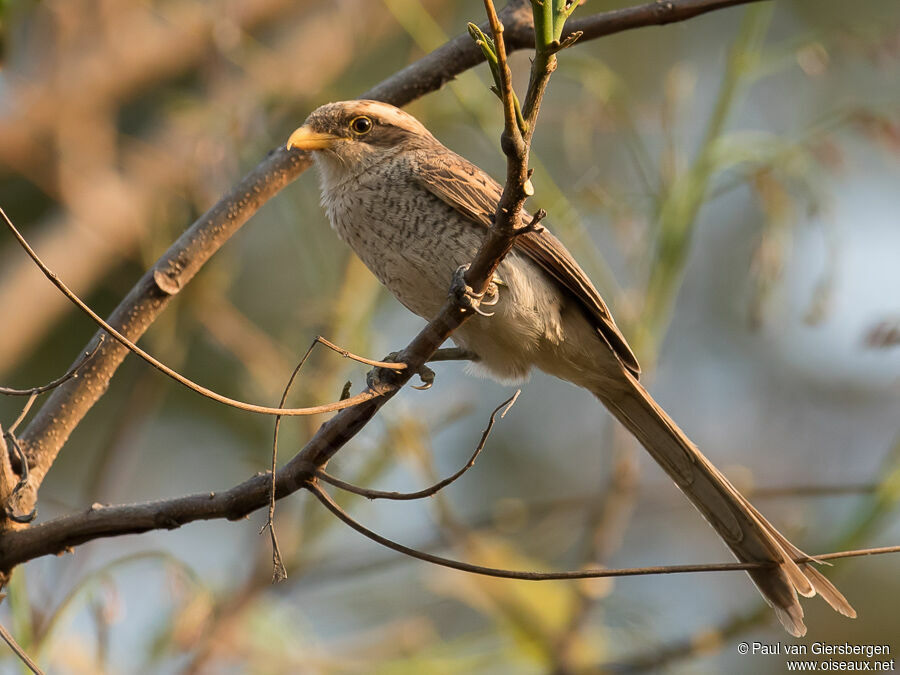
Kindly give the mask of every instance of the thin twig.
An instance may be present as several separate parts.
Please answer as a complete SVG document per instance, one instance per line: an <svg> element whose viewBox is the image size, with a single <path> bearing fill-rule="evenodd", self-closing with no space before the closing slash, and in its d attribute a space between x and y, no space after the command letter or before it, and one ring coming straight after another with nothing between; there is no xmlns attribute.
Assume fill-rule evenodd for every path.
<svg viewBox="0 0 900 675"><path fill-rule="evenodd" d="M403 370L408 366L404 363L373 360L353 354L347 350L338 346L321 336L317 336L314 341L325 346L344 357L370 366L392 370Z"/></svg>
<svg viewBox="0 0 900 675"><path fill-rule="evenodd" d="M277 457L279 435L282 416L275 417L270 473L271 479L270 484L269 503L266 523L261 527L260 534L268 527L270 535L272 550L273 584L287 579L287 573L280 550L274 525L276 492ZM279 408L283 408L290 391L297 376L308 359L319 340L319 335L310 345L300 361L294 369L284 389L279 404ZM348 393L345 388L341 395L341 400L345 400Z"/></svg>
<svg viewBox="0 0 900 675"><path fill-rule="evenodd" d="M384 491L360 487L337 478L320 469L316 473L317 478L343 490L365 497L371 500L379 499L400 500L416 500L432 496L454 482L473 466L484 447L494 425L497 413L502 419L515 403L522 390L517 390L514 394L496 407L491 414L487 425L476 448L467 463L452 475L426 488L416 492L408 492Z"/></svg>
<svg viewBox="0 0 900 675"><path fill-rule="evenodd" d="M8 645L11 649L28 668L36 675L43 675L43 671L38 666L22 648L4 626L0 623L0 636Z"/></svg>
<svg viewBox="0 0 900 675"><path fill-rule="evenodd" d="M528 168L529 148L544 92L555 63L555 57L547 52L546 41L538 40L523 109L525 128L521 129L516 112L517 104L507 60L507 49L503 26L491 0L483 0L494 41L497 74L504 114L504 128L501 138L501 147L506 158L506 180L494 216L494 221L480 250L466 272L466 282L477 293L485 292L497 267L512 247L516 236L528 229L520 227L525 200L534 193ZM535 24L540 23L535 16Z"/></svg>
<svg viewBox="0 0 900 675"><path fill-rule="evenodd" d="M271 477L269 501L267 520L261 529L260 534L268 528L270 535L273 560L273 584L287 579L287 573L280 550L274 525L276 493L276 479L278 442L282 415L277 415L275 420L270 473ZM317 336L310 345L302 358L293 371L283 391L279 406L282 410L297 376L317 344L321 344L347 358L378 368L385 368L391 370L403 370L407 368L407 364L392 362L371 360L354 354L338 346L321 336ZM339 401L348 400L350 383L347 381L340 396Z"/></svg>
<svg viewBox="0 0 900 675"><path fill-rule="evenodd" d="M597 501L597 494L532 501L526 504L530 523L544 516L556 514L560 511L575 510L582 512ZM331 578L343 578L385 569L403 561L403 558L393 557L384 557L359 564L342 565L338 567L331 566L326 570L320 570L316 575ZM482 530L489 531L494 524L496 513L489 509L472 515L468 520L467 527L473 530ZM446 541L439 535L430 537L414 547L423 550L433 550L446 546ZM818 496L821 494L817 491L810 496ZM752 492L753 495L758 497L759 492ZM670 508L679 508L677 505Z"/></svg>
<svg viewBox="0 0 900 675"><path fill-rule="evenodd" d="M5 433L12 434L25 418L30 409L37 398L38 394L33 392L29 396L26 402L15 421L10 426Z"/></svg>
<svg viewBox="0 0 900 675"><path fill-rule="evenodd" d="M516 97L513 90L511 73L508 64L505 40L503 35L504 27L491 0L484 0L484 4L494 41L496 52L500 95L503 107L505 132L509 134L514 130L521 136L516 108Z"/></svg>
<svg viewBox="0 0 900 675"><path fill-rule="evenodd" d="M405 546L376 533L355 520L314 482L307 487L333 514L354 530L381 545L414 558L442 566L484 576L532 581L544 581L656 575L750 570L771 567L776 563L759 562L745 563L720 563L656 566L610 569L592 569L558 572L531 572L489 567L449 559ZM900 552L900 545L894 546L828 553L815 556L802 556L795 559L796 563L813 563L825 560L887 554Z"/></svg>
<svg viewBox="0 0 900 675"><path fill-rule="evenodd" d="M357 405L380 395L377 391L370 388L348 399L312 407L283 409L243 402L220 394L194 382L158 360L132 342L93 311L90 307L65 285L53 271L49 269L20 233L1 207L0 215L15 238L47 278L74 304L86 314L99 326L130 351L167 376L191 390L205 397L228 406L248 412L268 415L287 416L304 416L334 412Z"/></svg>
<svg viewBox="0 0 900 675"><path fill-rule="evenodd" d="M61 385L70 379L77 376L79 370L89 361L95 356L102 344L105 336L101 335L95 345L90 351L86 351L82 356L64 375L49 383L44 385L27 389L17 389L5 387L0 387L0 394L14 396L26 396L33 397L49 391Z"/></svg>

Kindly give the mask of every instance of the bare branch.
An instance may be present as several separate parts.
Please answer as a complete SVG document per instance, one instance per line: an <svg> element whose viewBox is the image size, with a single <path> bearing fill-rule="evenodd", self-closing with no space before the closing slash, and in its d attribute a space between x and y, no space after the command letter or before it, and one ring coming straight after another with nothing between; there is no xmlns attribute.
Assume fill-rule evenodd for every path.
<svg viewBox="0 0 900 675"><path fill-rule="evenodd" d="M139 533L161 529L175 529L186 523L201 520L220 519L239 520L253 511L264 507L267 502L269 486L269 474L260 474L224 492L206 492L173 499L106 507L97 503L86 510L44 522L20 531L5 533L0 542L0 569L5 573L17 565L39 556L59 554L85 542L100 538ZM299 489L312 474L312 468L295 465L278 473L277 497L281 498Z"/></svg>
<svg viewBox="0 0 900 675"><path fill-rule="evenodd" d="M304 416L338 411L352 406L378 395L377 391L369 390L350 398L332 403L304 408L276 408L243 402L220 394L194 382L158 360L135 344L105 321L59 279L58 275L48 268L20 233L1 207L0 215L16 239L48 279L74 304L86 314L102 329L130 351L167 376L191 390L217 402L248 412L281 416ZM342 353L341 349L329 343L331 347ZM350 356L348 351L344 356ZM357 361L363 357L356 357Z"/></svg>
<svg viewBox="0 0 900 675"><path fill-rule="evenodd" d="M61 385L70 379L77 376L78 371L91 359L96 355L105 338L105 335L100 335L98 340L92 349L84 353L80 359L75 362L64 375L47 384L27 389L17 389L4 387L0 387L0 394L14 396L26 396L33 397L52 390Z"/></svg>
<svg viewBox="0 0 900 675"><path fill-rule="evenodd" d="M317 336L314 342L325 346L344 357L358 362L364 364L379 368L383 368L391 370L404 370L407 364L387 361L377 361L356 355L349 351L334 344L321 336Z"/></svg>
<svg viewBox="0 0 900 675"><path fill-rule="evenodd" d="M512 570L482 566L446 558L408 547L382 536L367 528L349 515L320 487L313 483L307 487L333 514L353 529L383 546L417 559L453 569L491 577L533 581L544 581L692 573L732 571L744 571L768 567L775 563L723 563L658 566L610 569L590 569L549 573ZM812 557L804 556L794 559L798 563L812 563L834 559L887 554L900 552L900 545L894 546L829 553Z"/></svg>
<svg viewBox="0 0 900 675"><path fill-rule="evenodd" d="M0 388L0 394L20 396L27 395L28 399L14 422L2 434L3 440L0 444L0 451L5 454L0 460L3 464L2 469L3 478L0 487L0 500L4 505L4 514L11 523L24 524L32 522L37 515L33 502L29 503L29 510L23 514L17 513L15 507L24 489L29 485L29 467L27 459L15 436L15 431L24 420L38 396L59 386L77 376L78 371L96 354L103 342L105 336L101 335L92 350L86 353L61 377L45 385L23 390L8 388ZM16 478L14 473L16 469L11 461L5 441L9 442L18 465L19 476ZM5 522L1 528L6 528Z"/></svg>
<svg viewBox="0 0 900 675"><path fill-rule="evenodd" d="M174 529L193 521L219 519L239 520L268 502L269 474L260 474L226 491L195 494L178 498L127 505L108 506L94 505L90 509L51 520L24 530L6 533L0 541L0 570L8 571L16 565L41 556L58 554L80 544L97 539L162 529ZM307 485L331 511L354 529L384 546L426 561L466 571L490 576L537 581L704 572L741 571L767 566L765 563L725 563L589 570L552 573L521 572L482 567L425 554L393 542L367 529L342 511L320 487L308 482L314 479L316 467L296 457L276 474L276 495L279 500ZM834 552L795 559L799 563L898 553L900 546L883 547Z"/></svg>
<svg viewBox="0 0 900 675"><path fill-rule="evenodd" d="M650 2L630 7L604 12L581 18L571 19L566 23L563 35L565 37L579 31L582 33L578 43L637 28L651 26L659 26L690 19L703 14L740 5L769 0L673 0L664 2Z"/></svg>
<svg viewBox="0 0 900 675"><path fill-rule="evenodd" d="M6 431L5 433L12 435L18 427L24 420L38 395L37 393L31 393L29 397L18 416Z"/></svg>
<svg viewBox="0 0 900 675"><path fill-rule="evenodd" d="M274 524L275 514L277 464L278 442L282 417L278 415L275 420L271 460L268 509L266 522L261 529L260 534L268 528L272 549L272 563L273 573L272 582L277 583L287 578L287 572L283 560L278 542ZM315 347L319 342L318 336L310 345L302 358L292 372L283 391L279 407L283 407L296 378ZM341 401L349 397L349 387L345 386L344 390L341 395Z"/></svg>
<svg viewBox="0 0 900 675"><path fill-rule="evenodd" d="M494 272L514 243L513 233L519 229L524 202L531 193L528 171L528 143L525 137L530 137L529 125L533 126L533 120L529 120L528 102L535 82L534 72L542 63L536 59L532 67L532 77L530 82L524 111L526 130L521 129L518 121L516 96L512 88L503 26L491 0L483 0L493 37L497 76L504 114L504 128L501 138L501 147L507 159L507 177L494 217L494 222L481 248L466 272L466 283L477 293L484 293L487 289Z"/></svg>
<svg viewBox="0 0 900 675"><path fill-rule="evenodd" d="M4 626L0 623L0 636L28 669L36 675L43 675L43 672L22 648Z"/></svg>
<svg viewBox="0 0 900 675"><path fill-rule="evenodd" d="M407 493L391 491L382 491L360 487L337 478L320 469L316 473L316 477L338 488L370 499L415 500L430 497L454 482L473 466L484 447L495 423L496 416L503 409L499 417L503 418L515 403L522 390L517 390L514 395L497 406L491 414L487 425L475 450L466 464L452 475L420 491Z"/></svg>
<svg viewBox="0 0 900 675"><path fill-rule="evenodd" d="M519 136L525 132L519 126L519 116L517 112L518 102L513 89L511 72L508 65L505 41L503 35L504 27L497 13L492 0L483 0L488 17L488 21L494 38L494 44L497 62L496 66L499 85L499 93L503 106L505 131L507 135L515 134Z"/></svg>

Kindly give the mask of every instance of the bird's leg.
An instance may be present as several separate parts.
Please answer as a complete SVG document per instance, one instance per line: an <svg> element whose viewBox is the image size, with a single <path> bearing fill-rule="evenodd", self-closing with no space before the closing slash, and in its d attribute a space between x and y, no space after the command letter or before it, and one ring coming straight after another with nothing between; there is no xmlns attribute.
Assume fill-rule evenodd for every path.
<svg viewBox="0 0 900 675"><path fill-rule="evenodd" d="M455 361L466 361L477 362L481 360L478 354L467 349L456 347L440 348L429 358L428 362Z"/></svg>
<svg viewBox="0 0 900 675"><path fill-rule="evenodd" d="M463 309L471 311L486 317L493 316L494 312L486 312L480 309L480 305L495 305L499 300L499 293L498 284L502 283L496 277L485 292L478 293L466 282L465 275L469 268L469 264L465 264L458 267L453 276L449 293ZM484 300L487 295L488 301Z"/></svg>

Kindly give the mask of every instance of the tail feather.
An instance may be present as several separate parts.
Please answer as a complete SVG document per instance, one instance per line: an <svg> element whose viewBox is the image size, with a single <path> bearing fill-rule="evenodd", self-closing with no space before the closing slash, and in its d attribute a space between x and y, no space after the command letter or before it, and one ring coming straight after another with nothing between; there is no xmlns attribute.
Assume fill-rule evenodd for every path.
<svg viewBox="0 0 900 675"><path fill-rule="evenodd" d="M804 570L812 583L817 593L837 612L849 618L856 618L857 614L855 610L839 590L818 570L813 567L809 564L804 564Z"/></svg>
<svg viewBox="0 0 900 675"><path fill-rule="evenodd" d="M856 618L856 612L840 591L819 571L810 563L799 563L798 567L800 572L812 587L810 592L799 592L808 598L818 594L837 612L850 618ZM787 538L771 525L747 499L738 493L745 506L757 517L767 530L776 540L787 555L788 560L792 562L797 559L809 557L790 542Z"/></svg>
<svg viewBox="0 0 900 675"><path fill-rule="evenodd" d="M799 602L787 608L770 604L772 606L778 619L787 632L796 637L802 637L806 635L807 629L803 621L804 614Z"/></svg>
<svg viewBox="0 0 900 675"><path fill-rule="evenodd" d="M741 562L773 562L777 565L747 571L749 575L786 630L797 638L806 634L803 616L797 593L809 597L819 594L838 612L849 617L855 617L856 613L841 593L810 563L798 563L794 560L807 557L775 529L697 448L631 374L625 373L630 386L612 393L606 388L593 392L635 436L704 516Z"/></svg>
<svg viewBox="0 0 900 675"><path fill-rule="evenodd" d="M850 618L856 618L856 612L840 591L818 570L810 563L799 563L799 568L812 587L812 593L803 593L807 598L819 594L833 609L841 614ZM791 560L809 557L795 546L778 531L742 496L742 498L747 506L764 524L767 529L778 542Z"/></svg>

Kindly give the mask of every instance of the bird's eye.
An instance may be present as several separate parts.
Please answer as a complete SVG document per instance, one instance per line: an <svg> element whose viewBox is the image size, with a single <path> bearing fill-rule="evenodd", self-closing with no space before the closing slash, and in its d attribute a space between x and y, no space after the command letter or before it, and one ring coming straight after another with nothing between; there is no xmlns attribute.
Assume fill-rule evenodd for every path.
<svg viewBox="0 0 900 675"><path fill-rule="evenodd" d="M359 116L352 119L349 124L349 127L351 131L358 135L363 135L369 132L374 127L372 120L366 116Z"/></svg>

